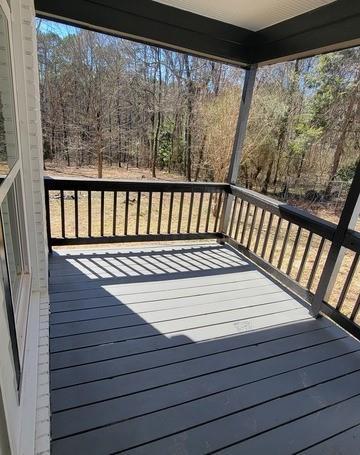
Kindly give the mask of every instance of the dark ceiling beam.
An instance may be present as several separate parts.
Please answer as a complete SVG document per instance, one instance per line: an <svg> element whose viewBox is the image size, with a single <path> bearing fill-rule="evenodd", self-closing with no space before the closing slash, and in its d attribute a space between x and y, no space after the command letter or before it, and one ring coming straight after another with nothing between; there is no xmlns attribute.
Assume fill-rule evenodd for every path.
<svg viewBox="0 0 360 455"><path fill-rule="evenodd" d="M166 48L183 51L202 56L246 66L250 61L249 48L246 43L251 42L257 36L254 32L199 15L148 0L35 0L36 13L40 17L56 20L72 25L78 25L89 29L102 31L141 42L160 45Z"/></svg>
<svg viewBox="0 0 360 455"><path fill-rule="evenodd" d="M259 31L255 32L228 24L186 11L149 0L35 0L35 7L38 16L88 28L135 40L143 43L159 45L163 47L213 59L232 63L242 66L248 66L253 63L259 63L290 60L296 57L303 57L360 44L360 0L340 0Z"/></svg>
<svg viewBox="0 0 360 455"><path fill-rule="evenodd" d="M255 63L274 61L288 60L293 57L313 55L320 53L360 44L360 0L338 0L329 4L262 30L258 32L259 43L252 47L251 53Z"/></svg>

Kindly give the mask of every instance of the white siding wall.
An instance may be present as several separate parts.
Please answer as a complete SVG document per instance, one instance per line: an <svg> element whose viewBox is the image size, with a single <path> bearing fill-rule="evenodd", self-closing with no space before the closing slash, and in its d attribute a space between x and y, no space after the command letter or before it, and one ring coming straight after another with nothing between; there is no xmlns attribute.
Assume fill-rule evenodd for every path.
<svg viewBox="0 0 360 455"><path fill-rule="evenodd" d="M13 16L13 39L15 58L15 67L18 98L18 106L20 123L21 143L21 152L23 164L23 170L25 193L25 205L27 210L29 242L30 246L30 262L32 267L33 283L33 290L40 292L43 297L47 295L47 280L48 274L46 241L43 176L43 161L39 85L34 5L32 0L11 0Z"/></svg>
<svg viewBox="0 0 360 455"><path fill-rule="evenodd" d="M49 305L48 300L45 300L40 303L40 323L39 321L40 336L38 342L38 371L37 394L35 441L35 455L50 455L50 402L49 379Z"/></svg>

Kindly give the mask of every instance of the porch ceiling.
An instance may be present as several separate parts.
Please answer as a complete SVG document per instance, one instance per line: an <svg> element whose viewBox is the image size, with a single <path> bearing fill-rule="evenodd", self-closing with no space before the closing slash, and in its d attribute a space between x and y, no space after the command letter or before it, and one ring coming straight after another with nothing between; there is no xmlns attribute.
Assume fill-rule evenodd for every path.
<svg viewBox="0 0 360 455"><path fill-rule="evenodd" d="M255 1L247 0L224 0L220 2L217 0L156 0L157 2L171 6L210 18L254 31L257 31L328 4L336 0L259 0Z"/></svg>
<svg viewBox="0 0 360 455"><path fill-rule="evenodd" d="M225 61L245 66L252 64L291 59L297 56L306 56L360 44L360 2L355 0L260 0L255 2L248 0L229 0L221 2L214 0L163 0L159 1L143 0L121 0L55 0L35 0L36 11L38 16L52 19L137 40L141 42L158 44L166 48L183 51L217 60Z"/></svg>

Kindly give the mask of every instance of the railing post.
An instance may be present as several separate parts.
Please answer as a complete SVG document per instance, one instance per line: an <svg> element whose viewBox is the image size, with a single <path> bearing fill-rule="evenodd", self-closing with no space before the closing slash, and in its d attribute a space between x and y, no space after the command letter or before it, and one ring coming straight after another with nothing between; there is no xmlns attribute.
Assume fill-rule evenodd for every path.
<svg viewBox="0 0 360 455"><path fill-rule="evenodd" d="M242 92L236 130L234 140L232 154L230 160L227 180L229 184L236 184L238 175L246 132L253 92L257 69L257 65L252 65L245 70L245 75L244 84ZM231 194L227 194L226 197L222 222L222 232L226 233L228 228L230 217L230 213L234 198Z"/></svg>
<svg viewBox="0 0 360 455"><path fill-rule="evenodd" d="M327 299L332 291L335 282L345 253L345 248L342 246L348 229L354 229L360 213L360 162L359 160L355 173L343 210L340 217L324 267L312 303L311 312L314 317L318 317L324 299Z"/></svg>
<svg viewBox="0 0 360 455"><path fill-rule="evenodd" d="M52 246L50 217L50 208L49 193L49 189L48 189L46 184L47 180L48 179L44 178L44 182L45 202L45 206L46 226L48 249L49 254L52 254Z"/></svg>

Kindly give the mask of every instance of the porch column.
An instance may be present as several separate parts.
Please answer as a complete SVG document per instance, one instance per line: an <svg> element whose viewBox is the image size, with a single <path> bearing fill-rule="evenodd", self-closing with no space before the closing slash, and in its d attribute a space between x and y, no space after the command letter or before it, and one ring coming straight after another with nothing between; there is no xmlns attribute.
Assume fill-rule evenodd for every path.
<svg viewBox="0 0 360 455"><path fill-rule="evenodd" d="M245 70L245 79L241 97L240 106L236 131L234 141L232 153L230 161L227 181L231 184L236 184L239 171L239 167L243 150L243 146L246 134L248 118L252 99L254 85L257 69L257 65L252 65Z"/></svg>
<svg viewBox="0 0 360 455"><path fill-rule="evenodd" d="M230 184L236 184L239 170L245 137L246 135L248 118L252 99L255 80L257 70L257 66L255 63L245 70L245 78L240 103L237 125L234 139L233 148L230 160L227 181ZM222 219L221 228L223 233L227 232L232 204L234 198L230 195L226 195L226 197Z"/></svg>
<svg viewBox="0 0 360 455"><path fill-rule="evenodd" d="M355 173L343 210L340 217L325 264L318 285L312 304L311 312L314 317L318 316L321 310L322 302L327 299L333 289L334 284L338 275L346 250L343 246L342 246L348 229L354 229L360 214L360 162L359 160Z"/></svg>

